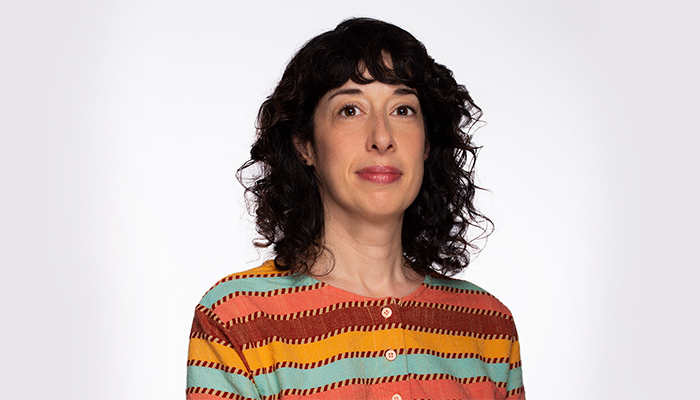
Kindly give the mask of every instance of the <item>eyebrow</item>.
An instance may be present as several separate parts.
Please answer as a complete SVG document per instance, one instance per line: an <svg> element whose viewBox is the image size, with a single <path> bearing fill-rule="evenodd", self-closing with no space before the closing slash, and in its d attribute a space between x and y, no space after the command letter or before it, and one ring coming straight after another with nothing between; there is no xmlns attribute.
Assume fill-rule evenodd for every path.
<svg viewBox="0 0 700 400"><path fill-rule="evenodd" d="M341 89L336 91L329 96L328 100L329 100L339 95L347 95L358 94L362 94L362 91L358 88L350 88L346 89Z"/></svg>
<svg viewBox="0 0 700 400"><path fill-rule="evenodd" d="M416 90L409 88L399 88L395 90L394 94L397 95L413 95L417 97L418 97L418 94Z"/></svg>
<svg viewBox="0 0 700 400"><path fill-rule="evenodd" d="M348 95L363 94L362 90L358 88L348 88L346 89L340 89L334 92L329 96L328 100L329 100L339 95ZM394 91L394 95L404 96L405 95L415 95L417 98L417 93L414 89L408 88L399 88Z"/></svg>

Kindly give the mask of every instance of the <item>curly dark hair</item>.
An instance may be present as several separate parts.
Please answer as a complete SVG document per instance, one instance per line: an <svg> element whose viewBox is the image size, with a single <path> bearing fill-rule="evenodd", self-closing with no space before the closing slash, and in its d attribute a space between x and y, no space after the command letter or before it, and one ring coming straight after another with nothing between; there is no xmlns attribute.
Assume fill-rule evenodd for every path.
<svg viewBox="0 0 700 400"><path fill-rule="evenodd" d="M314 140L313 116L320 98L330 90L341 86L351 79L358 84L367 84L376 80L391 85L403 84L416 90L424 115L426 141L429 146L429 154L424 164L423 182L417 197L404 213L402 232L403 251L409 267L422 274L433 271L452 276L468 266L471 251L479 250L473 239L487 236L493 225L474 205L475 185L473 172L478 149L472 142L471 129L481 116L481 109L475 104L464 86L457 84L451 71L431 58L423 45L408 32L392 24L368 18L354 18L343 21L335 29L309 40L289 62L278 85L259 110L257 124L257 138L251 150L251 158L239 168L237 176L246 188L246 196L256 217L257 231L263 238L254 242L257 247L273 246L278 267L306 273L323 250L324 210L318 182L312 166L305 165L295 145L295 140L303 143ZM479 233L470 240L467 235L474 227ZM244 172L254 166L252 176L244 178Z"/></svg>

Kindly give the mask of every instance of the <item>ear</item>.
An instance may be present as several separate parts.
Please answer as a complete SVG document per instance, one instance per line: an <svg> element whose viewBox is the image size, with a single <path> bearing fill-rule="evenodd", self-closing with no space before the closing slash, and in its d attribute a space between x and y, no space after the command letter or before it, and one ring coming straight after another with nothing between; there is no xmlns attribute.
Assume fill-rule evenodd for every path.
<svg viewBox="0 0 700 400"><path fill-rule="evenodd" d="M305 164L310 166L314 164L315 160L315 155L313 147L310 141L302 141L299 137L295 136L293 140L295 146L298 152L301 156L302 160Z"/></svg>
<svg viewBox="0 0 700 400"><path fill-rule="evenodd" d="M430 150L430 144L428 140L426 140L424 154L424 161L426 161L429 156Z"/></svg>

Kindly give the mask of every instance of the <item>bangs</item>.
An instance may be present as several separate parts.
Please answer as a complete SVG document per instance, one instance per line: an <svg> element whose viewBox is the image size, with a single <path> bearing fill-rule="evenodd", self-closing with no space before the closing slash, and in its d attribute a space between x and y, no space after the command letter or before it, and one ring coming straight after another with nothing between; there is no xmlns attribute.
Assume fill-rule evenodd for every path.
<svg viewBox="0 0 700 400"><path fill-rule="evenodd" d="M414 88L419 81L413 72L414 69L410 68L410 60L397 58L401 56L393 55L386 49L379 49L376 54L369 54L369 52L365 52L364 57L358 60L352 74L344 81L351 80L359 84L368 84L377 81L387 84L396 85L403 84Z"/></svg>
<svg viewBox="0 0 700 400"><path fill-rule="evenodd" d="M327 91L341 86L350 80L360 84L366 84L376 81L393 85L402 84L420 90L424 85L426 78L425 74L433 63L424 46L409 33L399 27L370 23L360 26L347 26L343 22L334 30L321 35L309 42L306 48L313 48L315 53L309 55L314 59L312 70L306 72L308 80L314 88L316 100L320 99Z"/></svg>

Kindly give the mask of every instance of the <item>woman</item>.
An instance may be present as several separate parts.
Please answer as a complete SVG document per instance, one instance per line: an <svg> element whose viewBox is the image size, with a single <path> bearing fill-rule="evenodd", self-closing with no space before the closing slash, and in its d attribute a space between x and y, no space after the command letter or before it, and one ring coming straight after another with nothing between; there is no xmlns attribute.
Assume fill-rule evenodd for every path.
<svg viewBox="0 0 700 400"><path fill-rule="evenodd" d="M370 19L351 19L306 43L290 61L277 88L261 107L258 118L258 138L251 151L251 159L239 170L240 178L255 165L257 174L246 190L253 200L258 231L264 239L257 246L272 246L277 256L260 267L224 278L207 293L197 307L191 336L188 366L188 399L503 399L524 399L517 334L510 311L501 303L476 285L447 277L468 266L471 244L465 237L474 227L484 234L490 222L474 208L473 168L477 150L467 132L481 114L464 87L457 84L449 70L429 57L423 45L409 33L393 25Z"/></svg>

